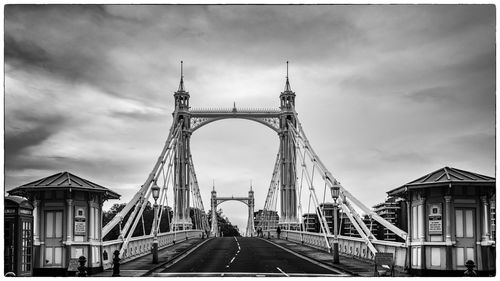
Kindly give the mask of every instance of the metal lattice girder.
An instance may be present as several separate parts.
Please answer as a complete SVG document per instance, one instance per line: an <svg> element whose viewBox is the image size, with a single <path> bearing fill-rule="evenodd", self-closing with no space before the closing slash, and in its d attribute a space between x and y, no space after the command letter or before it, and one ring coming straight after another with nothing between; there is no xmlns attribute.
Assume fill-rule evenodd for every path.
<svg viewBox="0 0 500 281"><path fill-rule="evenodd" d="M292 127L291 128L297 140L301 142L309 156L312 160L314 164L318 167L321 172L321 175L329 187L331 187L335 185L339 186L341 194L342 194L364 212L370 216L375 220L385 227L393 232L397 235L405 240L407 239L407 233L384 219L377 214L369 208L356 198L340 184L326 168L311 146L298 119L295 110L294 112L296 118L298 126L298 130Z"/></svg>

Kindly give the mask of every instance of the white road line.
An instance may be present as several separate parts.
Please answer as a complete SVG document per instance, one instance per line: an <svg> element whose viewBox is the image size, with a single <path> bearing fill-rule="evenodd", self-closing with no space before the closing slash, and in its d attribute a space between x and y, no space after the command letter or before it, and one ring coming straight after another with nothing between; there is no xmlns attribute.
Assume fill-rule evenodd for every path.
<svg viewBox="0 0 500 281"><path fill-rule="evenodd" d="M350 276L334 268L321 263L314 260L304 255L297 253L278 244L265 239L261 239L263 240L294 255L305 260L329 270L335 272L339 274L339 276Z"/></svg>
<svg viewBox="0 0 500 281"><path fill-rule="evenodd" d="M247 272L178 272L176 273L156 273L151 276L154 277L183 277L187 276L198 277L215 277L219 276L228 277L283 277L283 273L279 272L266 273L258 272L253 273ZM328 274L304 273L287 273L291 277L345 277L348 275Z"/></svg>
<svg viewBox="0 0 500 281"><path fill-rule="evenodd" d="M239 253L241 249L240 245L236 237L234 237L235 240L237 244L238 248L238 250L234 256L226 266L226 268L229 268L230 266L233 262Z"/></svg>
<svg viewBox="0 0 500 281"><path fill-rule="evenodd" d="M287 274L282 270L278 267L276 267L277 269L287 277L291 277Z"/></svg>

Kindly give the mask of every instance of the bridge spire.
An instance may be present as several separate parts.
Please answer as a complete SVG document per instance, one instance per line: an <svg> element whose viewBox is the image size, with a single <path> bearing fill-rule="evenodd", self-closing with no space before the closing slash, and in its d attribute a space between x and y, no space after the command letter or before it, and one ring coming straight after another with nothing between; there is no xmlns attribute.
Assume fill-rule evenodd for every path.
<svg viewBox="0 0 500 281"><path fill-rule="evenodd" d="M289 61L287 61L286 64L287 64L287 68L286 83L285 85L284 92L292 92L291 87L289 81Z"/></svg>
<svg viewBox="0 0 500 281"><path fill-rule="evenodd" d="M178 90L178 92L185 92L184 86L183 75L183 61L181 61L181 78Z"/></svg>

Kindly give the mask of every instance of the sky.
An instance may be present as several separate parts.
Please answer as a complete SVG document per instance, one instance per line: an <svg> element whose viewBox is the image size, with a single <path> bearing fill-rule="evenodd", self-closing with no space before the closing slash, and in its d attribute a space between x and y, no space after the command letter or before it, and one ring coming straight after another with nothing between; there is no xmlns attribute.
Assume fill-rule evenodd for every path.
<svg viewBox="0 0 500 281"><path fill-rule="evenodd" d="M495 177L495 7L491 5L213 5L9 5L5 7L4 40L5 99L4 104L4 173L6 190L63 171L68 171L118 192L123 198L107 202L104 207L128 201L145 181L161 151L172 122L173 103L180 77L180 61L184 60L184 81L193 108L228 107L278 108L286 77L286 61L290 61L289 76L292 89L296 94L296 111L312 146L331 173L356 197L368 206L384 201L388 191L445 166ZM252 184L256 199L256 210L263 208L279 144L278 134L261 124L237 119L214 122L196 131L191 138L191 149L205 207L208 211L213 182L219 196L245 196ZM230 221L244 231L247 218L247 205L231 201L219 205Z"/></svg>

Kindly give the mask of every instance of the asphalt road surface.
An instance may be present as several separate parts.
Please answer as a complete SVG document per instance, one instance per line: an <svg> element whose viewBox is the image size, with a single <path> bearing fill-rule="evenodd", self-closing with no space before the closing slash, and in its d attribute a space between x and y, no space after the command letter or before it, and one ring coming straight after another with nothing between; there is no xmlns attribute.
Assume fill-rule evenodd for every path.
<svg viewBox="0 0 500 281"><path fill-rule="evenodd" d="M167 267L160 273L155 273L154 276L339 276L344 275L333 268L321 264L312 260L308 260L294 254L280 247L274 245L265 240L257 238L239 237L225 237L211 239L176 263Z"/></svg>

